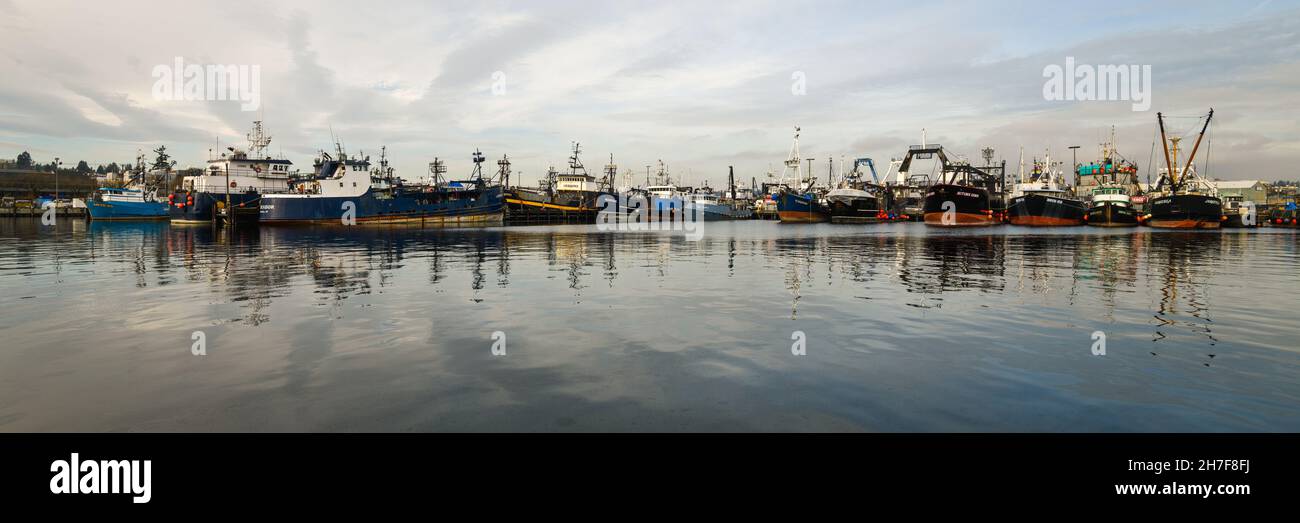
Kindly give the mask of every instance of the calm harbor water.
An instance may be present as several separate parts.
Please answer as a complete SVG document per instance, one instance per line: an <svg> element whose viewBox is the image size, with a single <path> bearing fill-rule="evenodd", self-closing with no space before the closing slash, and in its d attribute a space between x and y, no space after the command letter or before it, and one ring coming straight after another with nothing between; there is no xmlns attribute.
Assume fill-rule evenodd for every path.
<svg viewBox="0 0 1300 523"><path fill-rule="evenodd" d="M671 232L615 233L584 226L443 230L367 228L268 228L229 233L164 223L87 223L63 220L53 228L28 219L4 219L0 232L0 431L676 431L1300 431L1300 244L1293 230L1182 232L1083 228L1036 230L1007 226L981 230L939 231L917 224L784 226L773 222L707 223L699 242ZM191 355L194 332L201 331L208 355ZM1106 354L1093 355L1095 330L1105 335ZM504 335L506 355L493 355L494 331ZM796 330L806 342L806 355L792 355Z"/></svg>

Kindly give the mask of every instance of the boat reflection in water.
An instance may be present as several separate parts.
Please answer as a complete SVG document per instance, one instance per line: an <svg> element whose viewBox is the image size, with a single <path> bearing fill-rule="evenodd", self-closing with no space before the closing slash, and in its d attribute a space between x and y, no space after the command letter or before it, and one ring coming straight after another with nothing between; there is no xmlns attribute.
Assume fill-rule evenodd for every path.
<svg viewBox="0 0 1300 523"><path fill-rule="evenodd" d="M711 222L697 242L676 231L614 232L583 225L462 229L358 227L215 228L151 223L73 223L42 229L38 220L2 220L0 235L11 248L0 250L0 326L6 337L0 369L19 369L0 381L0 428L7 430L544 430L1165 430L1300 430L1293 317L1261 311L1260 303L1292 304L1297 250L1292 230L1265 228L1247 234L1129 229L930 228L915 222L849 229L831 224L791 227L763 221ZM207 356L190 354L194 332L205 334ZM1098 330L1108 342L1104 358L1089 351ZM492 356L493 333L505 334L506 355ZM806 338L806 356L792 355L792 335Z"/></svg>

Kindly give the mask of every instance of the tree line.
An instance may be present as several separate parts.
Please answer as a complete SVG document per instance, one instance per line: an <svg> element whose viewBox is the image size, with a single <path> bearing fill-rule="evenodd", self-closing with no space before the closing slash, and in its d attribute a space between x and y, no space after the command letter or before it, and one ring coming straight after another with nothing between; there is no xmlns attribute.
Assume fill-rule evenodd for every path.
<svg viewBox="0 0 1300 523"><path fill-rule="evenodd" d="M28 170L53 173L57 171L61 174L65 173L105 175L123 173L127 172L134 168L138 163L142 163L142 159L127 161L122 163L112 162L106 165L100 164L93 168L84 160L79 160L73 167L67 167L68 163L59 164L54 161L43 163L36 162L28 151L23 151L11 162L7 162L2 166L20 170ZM165 145L153 150L155 157L153 163L148 166L151 170L170 171L176 163L166 151Z"/></svg>

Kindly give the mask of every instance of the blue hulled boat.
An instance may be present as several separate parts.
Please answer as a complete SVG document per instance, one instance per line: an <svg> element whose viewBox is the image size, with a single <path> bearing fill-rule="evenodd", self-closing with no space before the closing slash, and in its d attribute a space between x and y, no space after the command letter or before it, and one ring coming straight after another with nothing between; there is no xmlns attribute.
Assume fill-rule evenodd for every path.
<svg viewBox="0 0 1300 523"><path fill-rule="evenodd" d="M150 194L138 189L122 188L102 188L96 192L94 198L87 205L89 215L92 220L164 220L169 218L168 205L164 202L158 201Z"/></svg>
<svg viewBox="0 0 1300 523"><path fill-rule="evenodd" d="M407 223L442 226L502 225L504 218L504 198L500 185L488 185L480 175L474 180L442 182L439 168L434 169L435 176L431 183L411 185L394 176L386 160L381 158L379 169L371 170L368 158L354 159L339 150L336 158L323 152L314 164L314 174L309 178L296 180L288 193L262 195L260 205L260 222L265 223ZM476 165L481 162L481 155L475 154Z"/></svg>
<svg viewBox="0 0 1300 523"><path fill-rule="evenodd" d="M211 223L220 216L227 205L240 220L257 218L257 209L263 194L289 192L293 165L288 159L273 158L265 152L272 138L264 132L261 121L255 121L253 129L248 135L249 145L246 150L229 146L227 152L209 160L206 168L199 174L183 177L179 189L169 195L170 212L173 223Z"/></svg>
<svg viewBox="0 0 1300 523"><path fill-rule="evenodd" d="M781 222L792 223L816 223L829 221L830 217L826 208L819 202L816 194L811 192L800 194L782 191L778 196L777 201L778 216Z"/></svg>

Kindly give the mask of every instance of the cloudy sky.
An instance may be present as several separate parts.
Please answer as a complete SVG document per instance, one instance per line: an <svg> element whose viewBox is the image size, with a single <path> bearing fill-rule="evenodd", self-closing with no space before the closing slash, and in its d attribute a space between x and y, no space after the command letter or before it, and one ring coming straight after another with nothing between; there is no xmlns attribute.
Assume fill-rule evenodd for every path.
<svg viewBox="0 0 1300 523"><path fill-rule="evenodd" d="M1090 160L1113 124L1121 152L1145 168L1151 158L1157 110L1173 116L1174 131L1190 132L1198 115L1214 107L1208 175L1225 179L1295 179L1300 161L1300 1L1219 2L1089 2L1048 8L1041 2L675 2L315 1L266 3L253 1L87 2L0 0L0 157L12 158L25 149L41 162L56 156L98 163L131 160L137 151L165 143L182 166L201 165L213 147L241 144L252 120L261 118L274 138L271 150L306 168L317 150L332 148L331 130L353 152L387 146L400 175L418 177L435 156L447 159L452 174L468 174L475 147L494 159L508 153L527 181L538 178L550 164L563 167L571 141L582 141L587 165L597 171L610 155L643 180L646 166L660 159L690 183L724 184L728 164L744 181L782 163L795 125L803 127L802 150L824 176L827 158L870 156L881 162L901 154L927 130L929 140L975 159L986 145L1013 164L1022 145L1029 157L1049 149L1064 159L1069 145L1080 145L1080 160ZM1044 69L1069 57L1081 65L1151 65L1151 110L1134 112L1130 101L1056 101L1043 98ZM154 96L155 66L172 64L177 56L189 63L259 65L261 111L243 112L238 102L167 100ZM796 72L803 76L804 95L794 94Z"/></svg>

